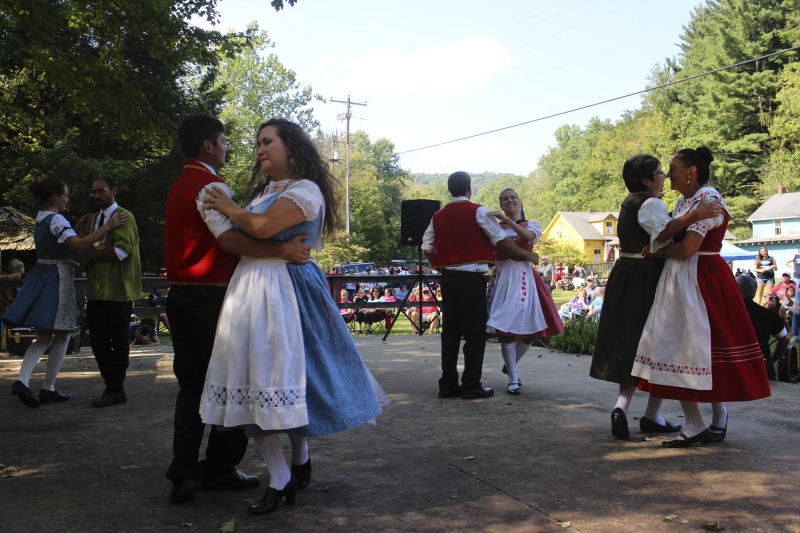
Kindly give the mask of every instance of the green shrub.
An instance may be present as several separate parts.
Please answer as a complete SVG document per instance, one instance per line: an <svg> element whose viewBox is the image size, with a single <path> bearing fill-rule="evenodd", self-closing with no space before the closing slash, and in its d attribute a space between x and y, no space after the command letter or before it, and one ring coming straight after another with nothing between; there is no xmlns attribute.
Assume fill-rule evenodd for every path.
<svg viewBox="0 0 800 533"><path fill-rule="evenodd" d="M580 318L573 318L566 321L564 325L564 330L562 334L546 339L536 339L535 344L555 350L571 353L579 354L593 354L595 344L597 336L598 326L594 321Z"/></svg>

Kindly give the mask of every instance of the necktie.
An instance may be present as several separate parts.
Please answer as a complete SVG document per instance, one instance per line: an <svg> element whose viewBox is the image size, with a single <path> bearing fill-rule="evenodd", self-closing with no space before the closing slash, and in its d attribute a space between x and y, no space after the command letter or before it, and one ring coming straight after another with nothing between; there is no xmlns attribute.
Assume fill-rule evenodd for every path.
<svg viewBox="0 0 800 533"><path fill-rule="evenodd" d="M105 216L104 212L101 212L98 225L97 227L98 229L101 228L104 224L105 220Z"/></svg>

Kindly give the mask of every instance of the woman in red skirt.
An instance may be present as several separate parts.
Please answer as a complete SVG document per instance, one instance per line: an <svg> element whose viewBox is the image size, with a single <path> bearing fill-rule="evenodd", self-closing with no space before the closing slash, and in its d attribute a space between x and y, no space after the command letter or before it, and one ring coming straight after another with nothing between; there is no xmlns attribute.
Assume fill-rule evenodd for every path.
<svg viewBox="0 0 800 533"><path fill-rule="evenodd" d="M639 387L658 397L680 400L685 416L685 428L677 439L661 443L667 447L686 447L696 443L705 444L725 438L728 414L723 402L757 400L771 394L760 348L732 272L719 253L730 215L726 207L722 215L693 224L671 244L659 250L667 259L637 352L632 374L643 379ZM672 188L682 194L673 211L673 217L678 217L697 207L700 202L722 197L714 188L706 186L710 176L709 166L714 157L707 147L680 150L671 158L668 176ZM712 402L713 416L711 427L706 427L697 402Z"/></svg>

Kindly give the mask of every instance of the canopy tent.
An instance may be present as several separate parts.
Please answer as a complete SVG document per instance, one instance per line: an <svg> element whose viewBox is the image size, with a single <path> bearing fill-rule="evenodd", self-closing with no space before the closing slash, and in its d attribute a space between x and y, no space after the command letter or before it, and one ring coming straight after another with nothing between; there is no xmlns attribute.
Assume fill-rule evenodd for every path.
<svg viewBox="0 0 800 533"><path fill-rule="evenodd" d="M723 239L720 255L725 261L730 262L740 260L755 260L757 253L754 251L748 251L733 244Z"/></svg>

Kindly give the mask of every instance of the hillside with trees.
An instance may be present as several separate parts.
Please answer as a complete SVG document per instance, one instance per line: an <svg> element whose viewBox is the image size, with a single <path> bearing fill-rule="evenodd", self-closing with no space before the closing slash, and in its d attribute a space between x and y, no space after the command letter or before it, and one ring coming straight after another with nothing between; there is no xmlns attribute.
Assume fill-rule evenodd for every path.
<svg viewBox="0 0 800 533"><path fill-rule="evenodd" d="M268 33L253 25L241 32L221 33L191 24L193 17L217 21L216 0L158 0L142 3L27 2L8 0L0 3L2 47L0 63L0 203L36 212L26 190L31 181L43 175L61 176L72 189L69 219L94 209L87 196L91 177L107 172L121 180L120 204L133 210L143 235L142 258L151 273L162 266L163 205L168 187L181 168L182 158L175 147L174 133L182 117L200 112L221 116L227 125L231 146L225 177L231 181L237 200L245 201L253 166L253 138L258 124L268 116L281 115L300 122L316 139L322 153L344 152L344 137L321 131L309 104L320 97L273 53ZM616 211L626 193L620 176L623 161L635 153L648 152L660 158L665 168L672 153L681 148L707 145L716 156L714 183L726 197L733 216L731 229L740 239L750 235L746 218L781 185L794 192L800 187L800 0L709 0L695 10L678 37L682 53L653 66L649 80L650 91L642 97L639 107L614 120L592 119L585 125L565 124L555 130L555 142L527 176L487 173L474 175L475 200L494 208L501 189L515 187L523 201L526 218L548 223L557 211ZM350 140L350 236L343 225L334 240L315 256L324 266L357 259L383 264L391 259L416 258L416 249L399 245L400 204L403 199L430 198L447 202L446 174L412 174L401 167L391 139L371 139L363 132L354 132ZM341 210L345 205L344 163L330 163L340 182ZM667 190L664 200L670 205L677 195ZM278 9L285 3L275 0L270 3Z"/></svg>

